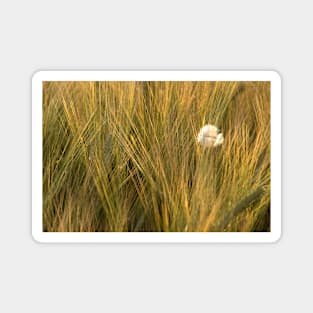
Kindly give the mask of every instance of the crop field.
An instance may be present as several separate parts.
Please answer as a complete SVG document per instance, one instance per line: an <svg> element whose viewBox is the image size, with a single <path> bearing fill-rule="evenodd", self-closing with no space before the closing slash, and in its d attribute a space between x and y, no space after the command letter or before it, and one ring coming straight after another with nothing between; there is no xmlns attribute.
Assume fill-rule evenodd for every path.
<svg viewBox="0 0 313 313"><path fill-rule="evenodd" d="M43 231L48 232L246 232L270 232L270 82L250 82L150 81L56 82L43 82ZM208 146L199 141L199 132L208 123L220 131L219 144ZM212 142L217 143L215 134Z"/></svg>

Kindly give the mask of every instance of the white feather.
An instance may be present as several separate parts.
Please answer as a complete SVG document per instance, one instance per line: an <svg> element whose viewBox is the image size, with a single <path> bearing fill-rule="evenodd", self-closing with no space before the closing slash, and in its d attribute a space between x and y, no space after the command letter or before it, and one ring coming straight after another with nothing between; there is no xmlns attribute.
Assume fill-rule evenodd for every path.
<svg viewBox="0 0 313 313"><path fill-rule="evenodd" d="M224 140L224 139L223 135L215 125L207 124L205 126L200 129L197 139L200 144L201 145L205 147L216 147L222 144Z"/></svg>

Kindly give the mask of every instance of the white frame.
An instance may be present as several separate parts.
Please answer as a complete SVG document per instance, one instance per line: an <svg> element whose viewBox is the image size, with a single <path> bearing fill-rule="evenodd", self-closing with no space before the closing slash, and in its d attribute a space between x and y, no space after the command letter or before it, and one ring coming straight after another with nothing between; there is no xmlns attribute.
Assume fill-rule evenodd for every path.
<svg viewBox="0 0 313 313"><path fill-rule="evenodd" d="M185 243L196 242L274 242L279 240L281 235L281 79L278 73L274 71L219 71L197 70L165 70L115 71L110 70L106 71L39 71L34 74L32 80L32 234L34 239L39 242L143 242L147 243L158 242L166 243L181 242ZM137 80L162 81L263 81L271 81L271 232L96 232L42 232L42 225L42 135L42 81L135 81Z"/></svg>

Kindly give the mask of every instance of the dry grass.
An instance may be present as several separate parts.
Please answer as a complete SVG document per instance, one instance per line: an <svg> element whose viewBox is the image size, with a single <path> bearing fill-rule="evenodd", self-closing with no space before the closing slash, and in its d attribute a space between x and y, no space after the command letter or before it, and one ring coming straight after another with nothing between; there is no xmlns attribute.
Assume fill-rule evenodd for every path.
<svg viewBox="0 0 313 313"><path fill-rule="evenodd" d="M78 231L82 232L109 231L270 231L270 82L44 82L43 87L43 217L44 231ZM220 126L225 138L223 146L206 149L198 145L196 138L201 127L208 122Z"/></svg>

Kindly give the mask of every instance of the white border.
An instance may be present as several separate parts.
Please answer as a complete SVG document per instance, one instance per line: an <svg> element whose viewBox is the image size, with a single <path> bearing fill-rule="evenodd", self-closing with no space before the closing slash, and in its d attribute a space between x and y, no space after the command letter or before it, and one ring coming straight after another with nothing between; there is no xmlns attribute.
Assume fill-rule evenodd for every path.
<svg viewBox="0 0 313 313"><path fill-rule="evenodd" d="M34 239L39 242L147 242L161 242L166 243L181 242L185 243L198 242L274 242L279 240L281 235L281 79L278 73L274 71L188 71L158 71L154 70L144 71L39 71L34 74L32 80L32 234ZM94 233L46 232L42 232L42 81L135 81L137 80L164 81L264 81L271 81L271 232L175 232L168 232L164 233L158 232L101 232Z"/></svg>

